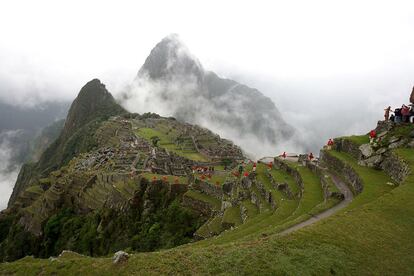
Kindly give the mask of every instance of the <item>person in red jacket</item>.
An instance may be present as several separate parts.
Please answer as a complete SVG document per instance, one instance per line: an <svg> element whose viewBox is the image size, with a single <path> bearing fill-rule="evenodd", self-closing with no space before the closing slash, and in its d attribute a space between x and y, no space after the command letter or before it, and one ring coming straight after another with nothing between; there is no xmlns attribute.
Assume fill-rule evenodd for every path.
<svg viewBox="0 0 414 276"><path fill-rule="evenodd" d="M370 139L370 143L373 144L375 141L376 135L377 135L375 130L371 130L369 134Z"/></svg>
<svg viewBox="0 0 414 276"><path fill-rule="evenodd" d="M327 148L328 150L332 150L333 144L334 146L334 141L331 139L330 138L327 144Z"/></svg>
<svg viewBox="0 0 414 276"><path fill-rule="evenodd" d="M309 154L309 159L311 162L314 158L314 156L312 152Z"/></svg>

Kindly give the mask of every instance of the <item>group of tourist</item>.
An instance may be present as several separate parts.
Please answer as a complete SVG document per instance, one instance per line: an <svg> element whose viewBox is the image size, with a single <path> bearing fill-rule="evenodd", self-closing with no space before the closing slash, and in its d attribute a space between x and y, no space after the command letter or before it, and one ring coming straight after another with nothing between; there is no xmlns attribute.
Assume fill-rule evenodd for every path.
<svg viewBox="0 0 414 276"><path fill-rule="evenodd" d="M391 106L388 106L385 110L384 108L385 113L384 115L385 121L391 121L397 123L414 123L414 104L411 104L408 106L404 104L400 107L402 108L397 108L394 110L391 109Z"/></svg>

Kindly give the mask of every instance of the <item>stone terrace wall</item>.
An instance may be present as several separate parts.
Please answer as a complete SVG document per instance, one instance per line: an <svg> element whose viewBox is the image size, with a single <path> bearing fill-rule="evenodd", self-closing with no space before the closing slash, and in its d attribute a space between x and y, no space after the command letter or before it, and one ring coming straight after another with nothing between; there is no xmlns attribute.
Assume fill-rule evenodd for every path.
<svg viewBox="0 0 414 276"><path fill-rule="evenodd" d="M274 158L274 166L277 168L281 169L293 177L298 186L300 187L301 191L300 198L302 195L302 193L304 189L304 183L302 178L299 172L288 165L282 161L276 158Z"/></svg>
<svg viewBox="0 0 414 276"><path fill-rule="evenodd" d="M344 138L338 138L334 139L334 146L335 150L345 152L349 154L356 159L359 160L361 156L361 153L359 149L359 145L358 145L354 143L348 139Z"/></svg>
<svg viewBox="0 0 414 276"><path fill-rule="evenodd" d="M219 186L212 185L206 182L202 181L198 179L195 179L194 183L192 184L192 188L195 190L199 191L210 196L217 198L218 200L222 200L223 195L223 191L221 187Z"/></svg>
<svg viewBox="0 0 414 276"><path fill-rule="evenodd" d="M410 168L409 167L405 162L405 161L401 159L396 155L393 153L388 153L387 156L381 164L381 169L383 169L393 180L399 182L397 183L402 183L411 172Z"/></svg>
<svg viewBox="0 0 414 276"><path fill-rule="evenodd" d="M343 162L339 159L329 154L329 152L324 151L320 151L320 160L331 170L338 173L340 175L344 177L347 182L352 186L350 187L354 193L354 194L358 194L362 192L363 188L363 183L360 177L359 176L351 166Z"/></svg>
<svg viewBox="0 0 414 276"><path fill-rule="evenodd" d="M324 194L324 198L325 200L329 198L333 197L341 199L344 199L344 195L342 193L338 192L334 192L330 190L330 185L325 176L326 174L325 170L315 164L310 162L306 162L306 167L307 167L314 173L319 177L320 181Z"/></svg>

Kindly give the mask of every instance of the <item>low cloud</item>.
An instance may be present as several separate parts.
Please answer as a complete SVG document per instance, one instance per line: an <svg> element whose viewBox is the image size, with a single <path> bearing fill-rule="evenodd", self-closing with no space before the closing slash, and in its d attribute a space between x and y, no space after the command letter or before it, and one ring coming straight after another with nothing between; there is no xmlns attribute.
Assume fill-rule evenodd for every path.
<svg viewBox="0 0 414 276"><path fill-rule="evenodd" d="M16 181L21 164L17 164L13 161L14 155L17 150L13 148L13 140L22 132L19 130L15 130L11 131L4 131L0 132L0 210L7 208L7 203L13 190L14 185Z"/></svg>

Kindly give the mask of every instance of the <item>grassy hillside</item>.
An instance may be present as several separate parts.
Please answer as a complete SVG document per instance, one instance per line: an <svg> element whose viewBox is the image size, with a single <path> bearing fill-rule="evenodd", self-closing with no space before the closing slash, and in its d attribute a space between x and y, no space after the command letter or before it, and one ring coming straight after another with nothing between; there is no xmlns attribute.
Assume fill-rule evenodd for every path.
<svg viewBox="0 0 414 276"><path fill-rule="evenodd" d="M80 273L88 275L137 274L236 274L309 275L343 274L364 275L406 275L414 273L414 237L413 233L414 229L414 175L410 175L403 184L393 190L388 184L389 177L377 170L359 166L353 158L344 153L333 151L329 153L350 165L357 171L364 184L364 189L346 209L329 218L286 236L279 236L276 228L265 229L257 226L254 232L258 235L252 235L245 239L241 236L216 245L214 239L158 252L133 254L127 264L113 265L110 258L91 258L74 255L60 258L56 261L34 259L28 257L13 263L1 264L0 269L5 273L14 273L24 275L33 275L54 273L67 274ZM414 149L399 149L394 152L406 160L414 172Z"/></svg>

